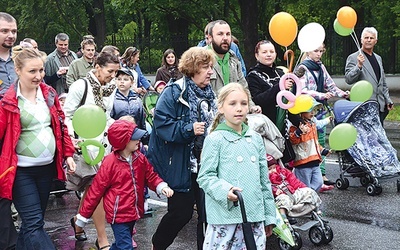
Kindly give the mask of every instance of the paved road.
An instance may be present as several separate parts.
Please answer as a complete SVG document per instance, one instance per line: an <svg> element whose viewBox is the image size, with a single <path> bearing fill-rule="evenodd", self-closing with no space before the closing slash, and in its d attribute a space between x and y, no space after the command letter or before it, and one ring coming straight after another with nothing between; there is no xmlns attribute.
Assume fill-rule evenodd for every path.
<svg viewBox="0 0 400 250"><path fill-rule="evenodd" d="M300 232L303 242L303 249L338 249L342 250L369 249L399 249L400 241L400 218L399 214L400 196L397 192L395 178L383 184L383 194L373 197L368 195L357 179L350 179L350 187L346 190L334 190L320 194L323 201L323 207L324 217L329 221L334 233L334 239L329 245L317 247L308 240L308 232ZM69 220L76 212L78 205L78 200L73 192L69 192L61 198L57 198L52 194L46 214L46 228L58 249L95 249L94 243L96 239L94 226L91 222L86 228L89 240L85 242L76 242L73 236L73 231L69 224ZM150 239L160 219L166 210L165 199L160 200L152 194L153 202L152 207L156 210L152 217L142 219L137 224L137 232L136 239L139 245L138 249L150 249ZM170 249L184 250L195 249L195 214L193 219L181 232ZM339 177L339 166L334 162L335 158L331 157L327 165L327 175L332 179ZM276 238L272 237L268 243L268 249L278 249ZM107 230L110 241L114 240L111 228L107 225Z"/></svg>

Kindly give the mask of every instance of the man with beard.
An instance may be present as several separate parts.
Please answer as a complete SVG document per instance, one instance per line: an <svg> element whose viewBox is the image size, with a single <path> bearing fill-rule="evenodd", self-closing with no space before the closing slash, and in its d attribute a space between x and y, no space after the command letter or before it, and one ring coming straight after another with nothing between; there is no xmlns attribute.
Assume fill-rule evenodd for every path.
<svg viewBox="0 0 400 250"><path fill-rule="evenodd" d="M45 72L47 76L51 76L56 73L61 69L67 69L72 61L78 58L74 52L69 50L69 36L64 33L60 33L56 35L55 40L56 49L48 55L45 65ZM66 75L67 71L65 70L62 75L58 75L60 79L51 84L52 86L57 92L60 96L60 94L68 92L68 87L66 83Z"/></svg>
<svg viewBox="0 0 400 250"><path fill-rule="evenodd" d="M214 52L216 56L217 63L214 64L214 72L211 78L211 85L215 93L221 88L225 85L231 82L237 82L248 88L248 85L241 68L241 64L238 58L230 48L232 40L231 31L229 24L225 21L221 20L216 21L211 23L209 27L210 42L211 48Z"/></svg>
<svg viewBox="0 0 400 250"><path fill-rule="evenodd" d="M17 23L14 17L7 13L0 12L0 96L2 96L12 83L16 82L17 76L14 69L14 63L11 56L11 49L16 41L17 35Z"/></svg>
<svg viewBox="0 0 400 250"><path fill-rule="evenodd" d="M82 57L71 62L69 66L68 71L66 76L66 80L68 88L72 83L81 78L84 78L88 72L92 69L96 51L96 45L93 39L84 39L81 43L81 47Z"/></svg>

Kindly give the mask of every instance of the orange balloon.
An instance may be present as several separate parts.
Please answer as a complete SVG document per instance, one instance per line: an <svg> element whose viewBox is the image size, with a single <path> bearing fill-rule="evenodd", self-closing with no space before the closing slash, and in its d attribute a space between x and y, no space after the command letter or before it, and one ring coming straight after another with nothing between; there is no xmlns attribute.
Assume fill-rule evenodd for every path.
<svg viewBox="0 0 400 250"><path fill-rule="evenodd" d="M341 25L346 28L350 28L352 29L356 25L357 19L357 15L354 9L348 6L343 6L345 7L340 8L337 13L337 19L340 25Z"/></svg>
<svg viewBox="0 0 400 250"><path fill-rule="evenodd" d="M284 12L279 12L272 17L269 23L269 32L273 40L280 45L287 47L288 46L293 43L297 35L298 29L297 23L293 16L291 14Z"/></svg>

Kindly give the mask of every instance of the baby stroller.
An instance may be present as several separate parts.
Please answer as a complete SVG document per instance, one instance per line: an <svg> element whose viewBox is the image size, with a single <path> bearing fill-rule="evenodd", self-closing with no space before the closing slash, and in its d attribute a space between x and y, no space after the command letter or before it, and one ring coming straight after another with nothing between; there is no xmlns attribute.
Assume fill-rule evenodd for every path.
<svg viewBox="0 0 400 250"><path fill-rule="evenodd" d="M299 250L302 246L302 241L301 236L296 230L309 231L309 238L312 243L317 246L330 243L333 239L333 232L331 228L328 224L329 222L321 217L321 212L316 208L307 213L307 214L296 217L299 221L299 223L287 225L289 228L295 245L291 245L277 234L280 249L285 250ZM250 128L257 132L263 137L264 145L268 154L274 157L272 158L278 159L283 156L284 144L284 138L275 125L269 118L261 114L251 114L247 116L248 120L248 124ZM280 166L284 167L282 161L278 160Z"/></svg>
<svg viewBox="0 0 400 250"><path fill-rule="evenodd" d="M381 182L391 179L397 178L397 191L400 192L400 183L398 178L400 177L400 164L397 157L397 152L392 146L387 137L384 129L380 122L379 115L379 104L375 101L367 101L362 103L343 100L338 100L334 105L333 110L335 117L335 124L345 123L344 122L352 124L356 129L358 134L356 141L351 147L343 151L338 151L338 161L340 169L340 178L336 180L336 185L338 189L343 190L349 188L349 181L347 177L360 178L361 185L365 187L368 194L372 196L382 194L382 189Z"/></svg>
<svg viewBox="0 0 400 250"><path fill-rule="evenodd" d="M155 108L159 95L160 94L154 91L148 91L144 96L142 100L143 100L143 104L146 115L146 121L151 127L153 123L153 110L151 109Z"/></svg>

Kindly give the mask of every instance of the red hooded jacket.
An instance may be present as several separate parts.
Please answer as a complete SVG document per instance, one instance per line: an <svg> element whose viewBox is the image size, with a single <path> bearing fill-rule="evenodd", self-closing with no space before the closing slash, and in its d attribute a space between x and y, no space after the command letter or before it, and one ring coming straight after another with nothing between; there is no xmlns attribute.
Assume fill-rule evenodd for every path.
<svg viewBox="0 0 400 250"><path fill-rule="evenodd" d="M85 218L90 218L102 197L107 222L112 224L129 222L138 220L144 213L144 189L147 185L151 190L155 191L159 185L167 185L154 171L152 166L144 155L138 150L132 153L132 165L124 158L115 149L121 150L125 148L131 137L133 131L136 125L130 122L117 120L110 127L108 131L108 135L110 143L114 147L114 151L103 159L101 166L92 183L84 200L81 208L79 214Z"/></svg>
<svg viewBox="0 0 400 250"><path fill-rule="evenodd" d="M7 91L0 103L0 140L3 143L0 158L0 197L7 199L12 200L12 190L15 178L16 170L18 163L16 148L21 133L20 112L18 105L18 101L16 97L16 93L17 83L13 83ZM64 158L73 156L75 150L68 132L67 127L63 124L65 117L58 100L56 91L54 89L42 82L39 86L43 94L45 100L50 111L51 123L56 142L55 162L57 171L57 179L65 181L66 177L62 165Z"/></svg>
<svg viewBox="0 0 400 250"><path fill-rule="evenodd" d="M291 193L293 194L297 189L307 187L307 186L298 179L296 177L291 171L285 168L283 168L278 165L276 165L276 172L269 172L269 178L271 182L273 194L274 196L278 196L276 194L279 188L277 187L282 184L284 180L286 182L286 186L290 192Z"/></svg>

